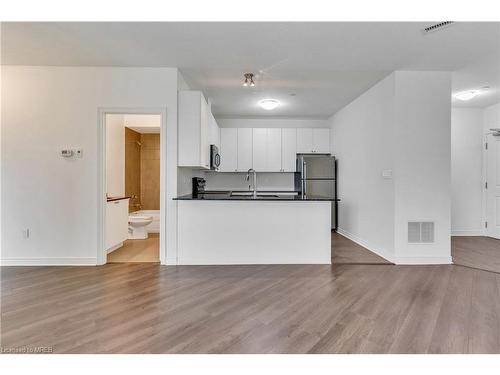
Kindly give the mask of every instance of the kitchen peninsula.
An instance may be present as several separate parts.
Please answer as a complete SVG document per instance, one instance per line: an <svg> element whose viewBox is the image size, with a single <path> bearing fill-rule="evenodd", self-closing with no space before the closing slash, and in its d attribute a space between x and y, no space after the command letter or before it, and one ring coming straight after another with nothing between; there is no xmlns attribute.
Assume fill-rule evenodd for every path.
<svg viewBox="0 0 500 375"><path fill-rule="evenodd" d="M218 191L195 195L187 195L176 198L178 202L178 255L177 264L182 265L264 264L331 264L331 203L333 199L319 196L303 196L294 192L260 192L254 197L252 192L222 192Z"/></svg>

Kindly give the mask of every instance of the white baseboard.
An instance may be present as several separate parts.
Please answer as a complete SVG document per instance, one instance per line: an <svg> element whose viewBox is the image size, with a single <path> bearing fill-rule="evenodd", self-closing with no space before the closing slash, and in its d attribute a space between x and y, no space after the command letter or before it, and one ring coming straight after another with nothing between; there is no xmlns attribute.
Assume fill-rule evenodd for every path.
<svg viewBox="0 0 500 375"><path fill-rule="evenodd" d="M372 245L368 242L340 228L338 228L337 232L342 235L363 247L385 259L397 265L411 265L452 264L451 256L447 257L398 257L391 254L386 250Z"/></svg>
<svg viewBox="0 0 500 375"><path fill-rule="evenodd" d="M477 229L479 230L452 230L451 232L451 236L485 236L485 231L481 229Z"/></svg>
<svg viewBox="0 0 500 375"><path fill-rule="evenodd" d="M397 257L395 264L400 265L442 265L453 264L451 256L449 257Z"/></svg>
<svg viewBox="0 0 500 375"><path fill-rule="evenodd" d="M338 228L337 231L340 234L354 242L381 257L389 261L389 262L396 263L393 255L386 250L376 246L374 246L368 242L360 238L341 228Z"/></svg>
<svg viewBox="0 0 500 375"><path fill-rule="evenodd" d="M69 257L67 258L4 258L0 260L0 265L3 266L96 266L97 262L97 257Z"/></svg>

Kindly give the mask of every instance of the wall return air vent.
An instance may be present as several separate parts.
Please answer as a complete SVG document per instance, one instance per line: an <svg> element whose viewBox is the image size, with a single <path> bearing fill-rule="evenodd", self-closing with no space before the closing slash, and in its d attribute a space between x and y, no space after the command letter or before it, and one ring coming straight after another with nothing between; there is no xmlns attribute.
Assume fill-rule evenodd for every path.
<svg viewBox="0 0 500 375"><path fill-rule="evenodd" d="M434 32L439 31L450 26L454 24L454 21L444 21L429 26L422 29L423 33L426 34Z"/></svg>
<svg viewBox="0 0 500 375"><path fill-rule="evenodd" d="M434 222L420 222L412 221L408 223L408 243L434 243L434 232L435 228Z"/></svg>

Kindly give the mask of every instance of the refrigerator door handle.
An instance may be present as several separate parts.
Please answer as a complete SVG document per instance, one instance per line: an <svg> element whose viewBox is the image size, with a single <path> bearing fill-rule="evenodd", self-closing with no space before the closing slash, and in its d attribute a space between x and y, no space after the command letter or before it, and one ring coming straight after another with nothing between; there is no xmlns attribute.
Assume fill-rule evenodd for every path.
<svg viewBox="0 0 500 375"><path fill-rule="evenodd" d="M307 195L307 164L304 160L303 162L303 194L304 196Z"/></svg>

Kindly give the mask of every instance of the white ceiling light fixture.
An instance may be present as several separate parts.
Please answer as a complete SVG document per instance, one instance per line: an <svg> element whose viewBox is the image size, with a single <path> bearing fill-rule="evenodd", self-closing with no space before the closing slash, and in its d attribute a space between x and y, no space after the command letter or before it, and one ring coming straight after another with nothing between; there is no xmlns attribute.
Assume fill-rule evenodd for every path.
<svg viewBox="0 0 500 375"><path fill-rule="evenodd" d="M490 86L485 86L480 89L476 89L463 91L453 94L454 97L462 101L466 101L470 100L479 95L483 92L488 90Z"/></svg>
<svg viewBox="0 0 500 375"><path fill-rule="evenodd" d="M260 107L266 110L273 110L277 108L280 104L281 103L277 100L273 99L264 99L260 101L259 102Z"/></svg>

